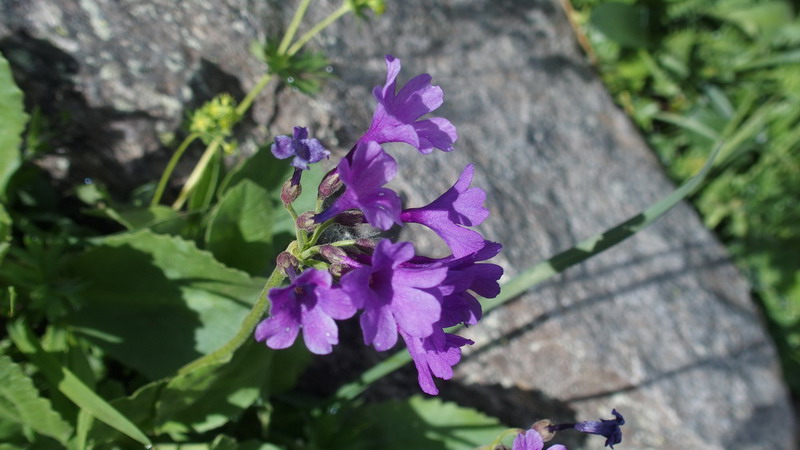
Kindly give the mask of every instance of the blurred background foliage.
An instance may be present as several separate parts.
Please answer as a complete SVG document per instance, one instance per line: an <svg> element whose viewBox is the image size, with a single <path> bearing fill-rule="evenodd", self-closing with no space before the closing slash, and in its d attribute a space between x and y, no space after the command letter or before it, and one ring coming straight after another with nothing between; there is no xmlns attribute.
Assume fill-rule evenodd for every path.
<svg viewBox="0 0 800 450"><path fill-rule="evenodd" d="M800 197L800 0L572 0L571 7L564 0L580 39L616 99L642 129L671 176L680 183L701 168L715 142L724 141L722 156L706 187L694 195L693 201L708 227L716 231L732 253L739 267L749 276L754 294L763 306L783 360L786 379L797 396L800 390Z"/></svg>

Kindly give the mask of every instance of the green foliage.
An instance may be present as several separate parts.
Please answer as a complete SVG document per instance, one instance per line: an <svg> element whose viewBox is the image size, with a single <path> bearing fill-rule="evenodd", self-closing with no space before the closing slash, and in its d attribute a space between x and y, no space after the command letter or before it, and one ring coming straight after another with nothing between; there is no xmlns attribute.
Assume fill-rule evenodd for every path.
<svg viewBox="0 0 800 450"><path fill-rule="evenodd" d="M4 198L6 186L11 176L16 170L20 163L20 153L19 148L22 141L21 135L24 130L27 119L23 106L23 98L22 93L14 82L8 61L0 54L0 198Z"/></svg>
<svg viewBox="0 0 800 450"><path fill-rule="evenodd" d="M480 412L436 399L426 399L419 396L415 396L408 399L374 404L324 417L312 429L312 443L316 448L358 450L365 449L405 450L410 449L429 450L464 450L473 449L491 442L507 428L499 423L497 419L485 415Z"/></svg>
<svg viewBox="0 0 800 450"><path fill-rule="evenodd" d="M299 52L292 55L279 51L279 44L275 41L268 41L263 45L255 43L251 46L251 52L267 64L269 72L279 77L287 84L305 94L312 95L319 92L322 82L331 76L330 63L322 52Z"/></svg>
<svg viewBox="0 0 800 450"><path fill-rule="evenodd" d="M217 348L234 334L262 287L263 281L250 278L247 274L224 266L208 252L198 249L194 243L172 236L160 235L145 230L106 238L73 259L70 266L72 275L83 283L84 287L77 295L82 308L68 317L68 322L79 330L110 355L153 380L170 374L186 363ZM162 351L164 342L170 342L169 352Z"/></svg>
<svg viewBox="0 0 800 450"><path fill-rule="evenodd" d="M64 445L72 432L72 427L53 410L49 400L41 396L31 381L24 373L21 367L13 362L9 357L0 354L0 418L8 421L15 422L30 428L36 432L54 438Z"/></svg>
<svg viewBox="0 0 800 450"><path fill-rule="evenodd" d="M786 380L800 393L800 255L800 213L795 203L800 196L800 51L800 20L797 15L797 4L786 0L634 0L624 4L598 0L581 0L573 2L599 60L603 76L621 104L645 130L672 176L681 181L695 172L707 157L710 145L723 138L727 145L721 156L722 163L707 187L693 198L707 225L718 232L751 279L755 291L764 304L785 363ZM648 17L646 40L641 16ZM622 12L615 16L607 13L609 9Z"/></svg>

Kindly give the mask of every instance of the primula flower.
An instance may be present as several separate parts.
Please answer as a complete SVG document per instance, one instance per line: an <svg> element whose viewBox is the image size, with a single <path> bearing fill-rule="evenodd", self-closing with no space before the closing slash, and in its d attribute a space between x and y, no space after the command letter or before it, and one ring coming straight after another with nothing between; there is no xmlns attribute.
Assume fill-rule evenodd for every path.
<svg viewBox="0 0 800 450"><path fill-rule="evenodd" d="M420 117L437 109L443 102L443 91L437 86L431 86L431 76L427 74L418 75L409 81L400 91L396 93L396 80L401 68L400 60L386 54L387 76L385 86L375 86L372 93L378 102L369 130L361 137L360 142L374 141L380 144L390 142L402 142L410 144L424 154L431 153L434 148L450 152L457 137L455 127L446 119L436 117L418 121Z"/></svg>
<svg viewBox="0 0 800 450"><path fill-rule="evenodd" d="M469 188L474 172L474 168L471 164L466 166L458 180L452 187L431 203L424 207L407 209L401 212L400 220L405 223L416 223L424 225L431 229L445 241L450 248L454 258L460 258L475 252L484 246L484 239L478 232L465 228L465 226L476 226L483 222L490 213L483 205L486 197L485 192L479 188Z"/></svg>
<svg viewBox="0 0 800 450"><path fill-rule="evenodd" d="M356 309L348 296L340 288L332 288L332 276L327 272L309 268L293 280L289 286L270 289L269 296L271 301L270 316L257 326L255 336L257 341L266 341L267 346L274 349L282 349L291 346L302 327L304 341L307 347L312 353L321 354L331 353L332 345L338 344L338 329L334 319L341 320L352 317L355 313Z"/></svg>
<svg viewBox="0 0 800 450"><path fill-rule="evenodd" d="M512 450L542 450L544 446L544 442L541 435L536 430L528 429L524 434L520 433L514 440ZM559 444L548 447L548 450L568 450L565 446Z"/></svg>
<svg viewBox="0 0 800 450"><path fill-rule="evenodd" d="M418 382L422 390L429 395L437 395L438 391L433 380L433 376L446 380L452 379L453 373L452 367L461 360L461 347L465 345L472 345L473 341L456 335L445 333L440 329L436 329L433 334L425 338L413 337L401 331L400 335L404 340L418 372Z"/></svg>
<svg viewBox="0 0 800 450"><path fill-rule="evenodd" d="M446 278L447 267L427 267L423 269L399 267L414 256L414 249L412 243L404 242L394 244L387 239L379 241L372 256L371 264L356 268L345 274L341 280L342 289L349 295L356 307L363 310L360 320L365 345L373 345L377 351L387 350L396 344L398 330L416 338L426 338L434 332L434 325L441 315L440 292L435 288Z"/></svg>
<svg viewBox="0 0 800 450"><path fill-rule="evenodd" d="M279 136L275 137L271 150L272 154L279 159L285 159L294 156L291 165L298 169L305 170L309 169L308 164L315 163L321 160L329 157L330 153L317 139L308 139L308 130L304 127L294 127L293 137L285 136Z"/></svg>
<svg viewBox="0 0 800 450"><path fill-rule="evenodd" d="M574 429L582 432L599 435L606 437L605 446L613 448L614 445L621 443L622 439L622 433L620 428L625 422L623 416L614 409L611 410L616 419L600 419L600 421L588 421L580 422L574 425Z"/></svg>
<svg viewBox="0 0 800 450"><path fill-rule="evenodd" d="M397 162L389 155L376 142L359 142L352 152L347 157L342 159L337 168L341 182L345 185L345 190L337 200L325 211L315 216L313 220L317 223L324 222L349 209L360 209L369 223L378 228L387 230L395 224L400 224L400 215L401 202L399 196L391 190L382 187L395 176L397 169Z"/></svg>

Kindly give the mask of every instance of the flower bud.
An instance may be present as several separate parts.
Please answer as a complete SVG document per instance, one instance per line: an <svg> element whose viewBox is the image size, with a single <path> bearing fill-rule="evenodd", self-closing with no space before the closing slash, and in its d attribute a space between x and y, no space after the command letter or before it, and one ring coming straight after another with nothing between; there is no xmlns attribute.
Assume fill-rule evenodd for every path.
<svg viewBox="0 0 800 450"><path fill-rule="evenodd" d="M375 248L377 243L373 240L365 238L361 238L356 240L355 245L361 249L367 250L371 250Z"/></svg>
<svg viewBox="0 0 800 450"><path fill-rule="evenodd" d="M338 247L331 245L326 244L320 247L320 255L327 260L332 263L336 264L336 263L340 264L348 259L346 252L342 249Z"/></svg>
<svg viewBox="0 0 800 450"><path fill-rule="evenodd" d="M340 179L337 169L333 169L326 174L320 183L318 188L318 192L319 198L324 199L332 195L338 191L343 185Z"/></svg>
<svg viewBox="0 0 800 450"><path fill-rule="evenodd" d="M288 180L283 184L280 196L282 201L284 205L290 205L299 197L302 192L302 188L300 184L293 184L291 180Z"/></svg>
<svg viewBox="0 0 800 450"><path fill-rule="evenodd" d="M288 276L290 276L290 273L294 273L295 269L300 265L296 257L290 253L284 251L279 254L276 259L276 264L278 268Z"/></svg>
<svg viewBox="0 0 800 450"><path fill-rule="evenodd" d="M336 222L345 226L353 226L364 223L365 221L364 215L362 211L358 210L348 210L343 212L336 216Z"/></svg>
<svg viewBox="0 0 800 450"><path fill-rule="evenodd" d="M556 431L549 428L554 424L551 420L547 419L543 419L545 420L540 420L534 423L530 428L538 432L542 438L543 442L547 442L551 440L555 437Z"/></svg>
<svg viewBox="0 0 800 450"><path fill-rule="evenodd" d="M296 227L301 230L309 232L313 231L316 226L316 223L313 218L315 214L312 210L299 215L296 221Z"/></svg>
<svg viewBox="0 0 800 450"><path fill-rule="evenodd" d="M340 278L343 274L345 270L345 266L342 264L338 263L334 263L329 266L328 270L331 275L335 277L339 277Z"/></svg>

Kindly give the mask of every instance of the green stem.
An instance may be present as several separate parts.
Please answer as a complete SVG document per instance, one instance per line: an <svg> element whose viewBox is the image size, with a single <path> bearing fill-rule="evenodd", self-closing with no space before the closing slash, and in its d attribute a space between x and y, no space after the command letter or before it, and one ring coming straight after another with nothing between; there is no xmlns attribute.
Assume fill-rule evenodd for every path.
<svg viewBox="0 0 800 450"><path fill-rule="evenodd" d="M267 309L269 304L268 292L271 288L278 287L285 277L278 267L272 272L260 294L258 300L243 321L241 326L238 331L226 344L215 351L204 356L184 366L178 371L178 375L188 373L200 367L223 362L229 360L233 353L248 339L252 339L253 331Z"/></svg>
<svg viewBox="0 0 800 450"><path fill-rule="evenodd" d="M529 267L503 285L500 294L492 299L481 299L484 315L561 272L596 255L630 237L649 225L662 216L699 187L709 172L723 145L720 141L715 148L705 165L696 175L685 182L668 196L636 215L616 226L582 241L573 247L552 257L547 260ZM332 403L351 401L368 388L370 384L402 367L412 361L410 354L403 349L364 372L359 379L340 388L331 399ZM445 331L450 332L458 330L462 326L455 326Z"/></svg>
<svg viewBox="0 0 800 450"><path fill-rule="evenodd" d="M205 170L212 159L212 157L221 144L221 139L215 139L206 149L181 190L178 197L172 206L172 209L179 210L183 205L200 180Z"/></svg>
<svg viewBox="0 0 800 450"><path fill-rule="evenodd" d="M256 97L264 88L268 84L272 77L272 74L268 73L261 77L257 83L248 93L244 99L240 102L235 111L238 117L242 117L247 111L252 104Z"/></svg>
<svg viewBox="0 0 800 450"><path fill-rule="evenodd" d="M301 21L306 12L311 0L303 0L298 7L292 20L279 46L278 51L279 54L284 54L291 41L294 37Z"/></svg>
<svg viewBox="0 0 800 450"><path fill-rule="evenodd" d="M151 206L155 206L159 204L160 201L169 179L177 163L190 144L195 140L200 137L196 132L186 137L174 153L164 171L151 201Z"/></svg>
<svg viewBox="0 0 800 450"><path fill-rule="evenodd" d="M303 35L290 47L286 53L287 55L292 56L298 52L301 48L317 34L338 19L350 11L350 8L347 2L345 1L340 8L335 11L328 16Z"/></svg>

